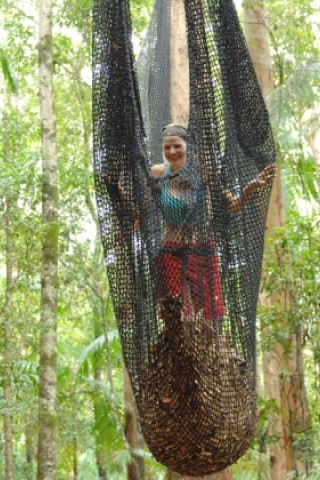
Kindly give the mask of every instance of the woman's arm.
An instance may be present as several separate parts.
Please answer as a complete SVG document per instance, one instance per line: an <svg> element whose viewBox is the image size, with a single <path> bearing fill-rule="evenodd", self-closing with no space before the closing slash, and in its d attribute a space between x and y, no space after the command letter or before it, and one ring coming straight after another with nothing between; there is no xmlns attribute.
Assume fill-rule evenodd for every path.
<svg viewBox="0 0 320 480"><path fill-rule="evenodd" d="M112 188L117 192L123 208L126 213L133 218L134 226L136 230L140 230L140 219L137 210L128 199L125 190L124 181L123 177L117 180L106 174L101 175L103 181L107 187ZM166 168L166 164L165 163L161 164L157 164L152 166L150 170L152 175L156 177L160 177L164 176Z"/></svg>
<svg viewBox="0 0 320 480"><path fill-rule="evenodd" d="M240 194L235 196L226 188L222 187L222 193L227 202L228 208L231 212L235 213L239 212L244 205L252 196L257 189L262 187L266 185L267 181L275 176L276 170L276 166L273 164L267 166L257 177L251 181L245 186Z"/></svg>
<svg viewBox="0 0 320 480"><path fill-rule="evenodd" d="M107 188L113 190L113 195L116 194L120 202L124 212L133 219L134 228L139 230L140 226L140 220L138 215L136 206L133 203L129 201L128 196L125 190L124 176L122 174L118 180L114 179L112 176L106 174L102 174L101 177Z"/></svg>
<svg viewBox="0 0 320 480"><path fill-rule="evenodd" d="M161 177L165 175L166 165L167 164L164 163L160 164L156 164L152 166L151 167L151 174L154 176Z"/></svg>

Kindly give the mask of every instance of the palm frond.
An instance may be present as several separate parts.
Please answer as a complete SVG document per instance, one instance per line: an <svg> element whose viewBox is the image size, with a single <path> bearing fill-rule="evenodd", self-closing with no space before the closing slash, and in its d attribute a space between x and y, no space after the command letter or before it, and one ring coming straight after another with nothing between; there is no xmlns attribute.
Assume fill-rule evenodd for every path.
<svg viewBox="0 0 320 480"><path fill-rule="evenodd" d="M116 465L117 465L121 466L126 465L132 461L132 456L131 451L127 449L123 449L123 450L114 451L110 456Z"/></svg>
<svg viewBox="0 0 320 480"><path fill-rule="evenodd" d="M104 382L95 380L88 379L87 378L86 383L89 387L92 395L94 395L98 398L102 398L105 401L112 405L116 404L118 405L122 405L122 404L117 396L113 390L105 383Z"/></svg>
<svg viewBox="0 0 320 480"><path fill-rule="evenodd" d="M314 62L312 63L302 64L297 67L288 78L287 81L278 88L270 93L266 100L269 111L271 122L276 129L281 125L289 125L293 117L301 120L302 115L305 111L310 110L319 102L320 84L320 62ZM320 129L320 120L319 115L313 118L312 128Z"/></svg>
<svg viewBox="0 0 320 480"><path fill-rule="evenodd" d="M293 189L291 193L302 194L307 201L319 201L320 184L318 160L313 156L312 143L315 136L320 130L320 61L298 65L286 82L268 96L267 101L271 121L280 149L280 154L285 172L283 176L284 182L289 184Z"/></svg>
<svg viewBox="0 0 320 480"><path fill-rule="evenodd" d="M12 71L8 58L5 53L3 48L2 48L0 44L0 60L2 71L2 72L11 92L15 94L17 93L18 88L18 84L13 72Z"/></svg>
<svg viewBox="0 0 320 480"><path fill-rule="evenodd" d="M112 451L116 447L123 448L122 428L123 408L123 402L109 387L102 382L86 379L85 384L89 388L87 391L87 400L85 404L86 411L88 412L88 419L92 421L95 437L108 451Z"/></svg>
<svg viewBox="0 0 320 480"><path fill-rule="evenodd" d="M28 386L37 386L39 383L39 369L38 365L32 362L26 360L17 361L13 362L13 378L17 380L15 382L19 387Z"/></svg>
<svg viewBox="0 0 320 480"><path fill-rule="evenodd" d="M93 449L88 449L85 454L80 457L79 466L79 480L97 480L97 473L96 466L95 468L96 462L95 453Z"/></svg>
<svg viewBox="0 0 320 480"><path fill-rule="evenodd" d="M78 375L87 377L89 373L89 369L90 365L95 366L97 361L97 357L101 357L105 353L106 349L106 340L105 335L101 335L92 341L82 352L79 363ZM107 341L110 346L114 341L119 339L118 331L115 329L108 332L107 337Z"/></svg>

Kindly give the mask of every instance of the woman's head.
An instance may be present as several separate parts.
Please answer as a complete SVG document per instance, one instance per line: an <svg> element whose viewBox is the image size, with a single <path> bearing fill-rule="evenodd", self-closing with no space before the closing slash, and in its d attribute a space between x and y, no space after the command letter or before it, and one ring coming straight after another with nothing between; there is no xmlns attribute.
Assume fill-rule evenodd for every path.
<svg viewBox="0 0 320 480"><path fill-rule="evenodd" d="M170 136L176 136L182 138L186 143L187 141L187 137L188 133L187 128L180 124L176 124L172 123L167 125L163 128L162 135L163 138Z"/></svg>
<svg viewBox="0 0 320 480"><path fill-rule="evenodd" d="M186 160L187 142L187 129L183 125L177 124L170 124L164 127L162 137L163 135L163 150L166 160L170 163L172 172L180 168L184 165Z"/></svg>

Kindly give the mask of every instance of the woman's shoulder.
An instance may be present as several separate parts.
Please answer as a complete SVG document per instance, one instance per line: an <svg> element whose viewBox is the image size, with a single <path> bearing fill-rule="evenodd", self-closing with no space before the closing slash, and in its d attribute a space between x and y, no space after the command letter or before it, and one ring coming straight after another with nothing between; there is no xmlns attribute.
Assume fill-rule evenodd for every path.
<svg viewBox="0 0 320 480"><path fill-rule="evenodd" d="M165 175L167 165L164 163L160 164L153 165L151 168L151 171L152 175L161 177Z"/></svg>

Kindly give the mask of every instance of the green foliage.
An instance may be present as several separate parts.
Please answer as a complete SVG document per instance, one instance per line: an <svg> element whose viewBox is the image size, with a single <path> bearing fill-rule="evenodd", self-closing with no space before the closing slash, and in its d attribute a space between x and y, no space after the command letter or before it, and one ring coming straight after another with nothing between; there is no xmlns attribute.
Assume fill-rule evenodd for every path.
<svg viewBox="0 0 320 480"><path fill-rule="evenodd" d="M283 355L289 359L294 353L292 349L292 343L288 341L291 336L301 342L301 346L304 350L304 372L307 388L307 392L313 428L308 431L294 435L293 447L299 454L300 460L314 472L311 476L305 474L304 478L312 478L320 472L319 456L320 434L318 408L319 399L317 394L319 382L319 319L319 298L318 287L320 280L320 209L315 207L310 215L302 215L300 211L296 209L288 210L286 226L278 228L275 234L270 240L266 258L263 288L269 295L285 291L289 306L273 304L269 307L261 307L259 311L260 327L264 333L261 340L262 350L271 351L276 344L280 344L283 348ZM264 402L261 412L264 426L272 404L266 405ZM284 382L288 372L282 371ZM268 433L267 442L273 441ZM292 473L291 478L303 478L297 477Z"/></svg>
<svg viewBox="0 0 320 480"><path fill-rule="evenodd" d="M288 203L292 203L294 195L299 196L303 195L308 200L318 201L320 192L319 164L313 153L313 145L316 141L316 136L320 129L318 100L320 93L320 62L313 62L300 64L288 77L282 85L269 95L267 102L274 130L279 147L279 155L282 161L282 166L285 184L291 191L286 190L286 199ZM285 180L289 175L290 181Z"/></svg>
<svg viewBox="0 0 320 480"><path fill-rule="evenodd" d="M308 216L303 216L297 211L290 210L286 227L279 228L270 241L270 247L268 251L278 253L266 258L266 269L268 273L264 278L263 288L270 294L276 291L281 291L285 288L289 292L292 301L289 313L293 325L297 324L304 329L305 339L313 337L313 329L318 327L318 286L320 279L320 243L319 238L320 216L318 212ZM280 322L279 329L281 328L281 311L275 306L270 313ZM290 262L286 261L289 255Z"/></svg>
<svg viewBox="0 0 320 480"><path fill-rule="evenodd" d="M317 36L319 33L315 27L315 23L317 16L317 4L312 0L305 0L301 2L285 2L281 0L267 0L266 4L266 8L268 12L273 61L275 69L276 87L282 84L286 79L300 64L312 62L319 57L319 52L317 46Z"/></svg>
<svg viewBox="0 0 320 480"><path fill-rule="evenodd" d="M81 356L80 362L81 368L85 368L86 373L88 370L88 360L94 362L96 355L102 351L105 351L106 342L111 343L115 340L119 340L118 330L115 329L108 332L107 334L107 338L103 335L95 339L91 344L86 347Z"/></svg>
<svg viewBox="0 0 320 480"><path fill-rule="evenodd" d="M8 58L3 47L2 47L0 43L0 62L2 70L2 73L4 77L11 92L12 93L17 93L18 89L17 79L16 78L14 73L13 72Z"/></svg>
<svg viewBox="0 0 320 480"><path fill-rule="evenodd" d="M233 478L236 480L270 480L269 471L269 461L268 456L264 453L259 452L253 449L251 449L233 466L232 470Z"/></svg>

